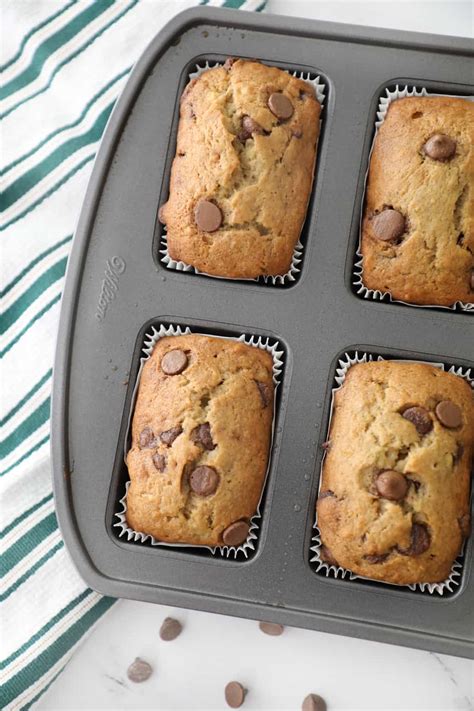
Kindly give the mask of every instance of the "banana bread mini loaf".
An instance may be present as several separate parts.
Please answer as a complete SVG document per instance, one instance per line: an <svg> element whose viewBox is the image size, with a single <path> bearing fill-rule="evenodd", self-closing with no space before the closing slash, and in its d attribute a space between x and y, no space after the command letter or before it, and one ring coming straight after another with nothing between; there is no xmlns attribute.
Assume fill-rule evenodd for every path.
<svg viewBox="0 0 474 711"><path fill-rule="evenodd" d="M187 335L160 338L143 369L132 424L132 445L126 459L131 482L127 497L127 522L134 530L152 535L162 541L213 546L239 545L247 539L250 517L255 513L262 491L269 455L273 413L274 388L272 374L273 358L267 351L235 341L198 335Z"/></svg>
<svg viewBox="0 0 474 711"><path fill-rule="evenodd" d="M396 584L443 581L449 576L452 565L469 533L469 500L470 474L474 435L474 410L472 389L462 378L429 365L389 361L353 365L336 395L317 509L317 519L322 541L321 557L330 564L338 565L362 576Z"/></svg>
<svg viewBox="0 0 474 711"><path fill-rule="evenodd" d="M391 293L392 298L416 304L451 306L457 301L474 302L474 102L461 98L433 97L399 99L392 103L376 137L369 170L365 212L362 228L363 282L367 288Z"/></svg>
<svg viewBox="0 0 474 711"><path fill-rule="evenodd" d="M281 70L254 61L228 60L225 65L207 70L188 84L181 99L176 155L172 165L169 200L159 210L160 221L167 226L168 251L172 259L184 262L207 274L233 278L256 278L262 275L283 275L290 269L293 253L303 225L312 186L321 108L312 85Z"/></svg>

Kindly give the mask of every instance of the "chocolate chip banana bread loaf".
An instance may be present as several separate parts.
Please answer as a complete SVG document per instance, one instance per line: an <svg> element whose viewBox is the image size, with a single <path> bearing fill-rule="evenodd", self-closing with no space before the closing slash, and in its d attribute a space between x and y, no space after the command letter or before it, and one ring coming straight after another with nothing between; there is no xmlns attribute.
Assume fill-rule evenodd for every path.
<svg viewBox="0 0 474 711"><path fill-rule="evenodd" d="M390 293L393 298L416 304L452 305L457 301L474 302L474 102L460 98L423 97L399 99L392 103L376 137L370 165L362 232L363 280L366 287Z"/></svg>
<svg viewBox="0 0 474 711"><path fill-rule="evenodd" d="M143 368L132 424L132 446L126 458L131 482L127 497L127 522L134 530L150 534L160 541L214 546L239 545L247 539L250 518L255 512L260 498L269 456L273 411L272 355L266 351L235 341L198 335L187 335L161 338Z"/></svg>
<svg viewBox="0 0 474 711"><path fill-rule="evenodd" d="M461 550L463 539L469 535L469 493L474 434L474 408L472 391L467 381L432 366L392 361L356 364L350 368L342 387L336 393L328 444L317 508L317 519L323 545L320 556L329 563L340 566L362 576L396 584L443 581L448 577L453 562Z"/></svg>
<svg viewBox="0 0 474 711"><path fill-rule="evenodd" d="M172 167L168 202L160 208L159 218L167 227L168 250L172 259L184 262L211 275L234 278L255 278L261 275L281 275L288 272L305 217L313 179L321 108L312 86L282 70L253 61L229 60L224 65L212 68L191 81L182 94L176 153Z"/></svg>

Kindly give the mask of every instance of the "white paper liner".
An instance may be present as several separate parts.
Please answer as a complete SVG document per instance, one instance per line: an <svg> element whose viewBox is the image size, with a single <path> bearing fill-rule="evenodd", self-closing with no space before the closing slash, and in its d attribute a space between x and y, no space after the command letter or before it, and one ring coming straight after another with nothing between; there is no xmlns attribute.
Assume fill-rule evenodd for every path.
<svg viewBox="0 0 474 711"><path fill-rule="evenodd" d="M394 90L385 89L385 95L380 97L375 125L375 132L369 155L368 165L364 180L364 186L359 225L359 239L356 254L356 261L353 268L353 285L358 295L365 299L398 303L417 308L432 308L464 311L469 312L474 311L474 303L458 301L449 306L434 304L424 305L412 303L393 298L390 293L371 289L365 286L363 279L363 257L361 252L362 242L362 225L364 214L365 197L370 164L376 137L381 126L384 121L390 105L394 100L410 97L429 97L444 96L454 98L464 98L474 102L474 96L464 96L434 93L423 87L419 88L405 86L400 88L397 84Z"/></svg>
<svg viewBox="0 0 474 711"><path fill-rule="evenodd" d="M239 546L218 546L214 547L181 543L172 543L160 541L151 535L137 531L129 527L126 518L127 505L126 501L129 486L131 482L127 481L124 496L120 499L121 511L114 513L117 521L113 526L120 529L119 537L126 536L128 541L144 543L148 542L153 546L177 548L188 548L207 549L213 554L219 553L223 556L236 558L241 552L246 559L251 552L255 550L255 543L257 539L261 514L260 508L264 493L271 464L276 412L276 398L283 368L283 351L279 349L279 341L266 337L244 334L237 337L226 337L213 334L204 334L192 331L189 327L162 324L157 330L154 326L145 336L142 351L145 355L141 357L139 370L133 392L124 445L124 458L125 464L130 438L130 431L140 380L144 365L151 355L158 340L166 336L173 336L193 334L233 341L241 342L266 351L272 355L273 364L274 401L273 417L268 460L260 497L255 513L250 519L249 533L245 542Z"/></svg>
<svg viewBox="0 0 474 711"><path fill-rule="evenodd" d="M281 275L270 275L253 278L241 278L223 277L209 274L200 271L196 268L182 261L173 260L169 254L167 242L166 227L165 227L160 239L160 261L169 269L197 274L219 279L226 279L236 281L262 282L266 284L279 285L296 281L297 275L300 271L299 265L302 260L303 245L299 239L295 246L290 267L286 273ZM322 108L324 104L326 86L322 81L319 75L315 76L308 72L303 72L293 71L292 76L297 77L307 82L312 85L316 93L316 97ZM222 62L209 62L207 61L203 64L196 64L195 70L189 73L189 80L196 78L206 71L217 66L222 66ZM317 156L318 144L316 144L315 157L315 162Z"/></svg>
<svg viewBox="0 0 474 711"><path fill-rule="evenodd" d="M400 585L385 582L380 580L358 575L340 566L331 565L321 559L320 552L322 544L320 531L317 525L317 511L313 527L314 534L311 540L312 544L310 551L314 554L310 559L310 563L314 564L314 570L318 573L322 572L329 578L331 574L336 578L352 580L367 580L381 584L404 588L408 588L413 591L427 592L431 594L435 592L442 596L447 591L452 592L460 583L463 564L462 558L464 554L466 540L464 542L460 553L454 562L449 576L446 580L436 583L420 583L405 585ZM372 361L382 361L386 359L379 355L375 357L368 353L360 353L356 351L353 356L346 352L339 360L339 364L336 370L335 380L338 385L332 389L327 436L329 436L336 392L342 387L349 369L357 363L366 363ZM471 376L471 369L453 366L447 366L443 363L439 363L419 360L402 359L395 362L404 363L421 363L433 366L463 378L474 388L474 374ZM321 462L319 478L318 499L321 488L324 463L327 452L324 451Z"/></svg>

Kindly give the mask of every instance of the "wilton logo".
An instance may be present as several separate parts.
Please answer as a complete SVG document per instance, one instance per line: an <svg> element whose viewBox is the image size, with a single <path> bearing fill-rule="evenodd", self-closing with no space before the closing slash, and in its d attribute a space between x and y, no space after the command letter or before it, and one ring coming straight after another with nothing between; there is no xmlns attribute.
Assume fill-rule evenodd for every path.
<svg viewBox="0 0 474 711"><path fill-rule="evenodd" d="M95 316L100 323L104 320L108 306L116 297L118 289L119 276L123 274L126 268L126 262L121 256L113 256L111 259L107 260L105 272L104 273L105 277L102 282L100 295Z"/></svg>

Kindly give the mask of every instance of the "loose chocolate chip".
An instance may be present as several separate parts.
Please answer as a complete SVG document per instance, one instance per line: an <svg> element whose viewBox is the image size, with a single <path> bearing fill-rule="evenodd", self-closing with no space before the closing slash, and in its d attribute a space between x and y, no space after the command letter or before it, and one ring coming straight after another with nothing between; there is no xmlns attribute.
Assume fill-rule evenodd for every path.
<svg viewBox="0 0 474 711"><path fill-rule="evenodd" d="M448 161L454 157L456 150L456 142L448 136L444 134L435 134L423 145L423 150L426 155L434 160L444 162Z"/></svg>
<svg viewBox="0 0 474 711"><path fill-rule="evenodd" d="M176 438L181 434L183 430L181 426L176 426L168 430L161 432L159 436L162 442L168 446L171 446Z"/></svg>
<svg viewBox="0 0 474 711"><path fill-rule="evenodd" d="M226 685L225 690L225 699L228 706L232 708L239 708L243 704L245 696L246 691L240 683L236 681L231 681Z"/></svg>
<svg viewBox="0 0 474 711"><path fill-rule="evenodd" d="M471 533L471 518L469 514L465 514L458 519L459 526L462 534L464 538L468 538Z"/></svg>
<svg viewBox="0 0 474 711"><path fill-rule="evenodd" d="M239 140L243 142L250 138L255 134L260 135L264 135L264 128L248 115L244 115L242 118L242 128L238 136Z"/></svg>
<svg viewBox="0 0 474 711"><path fill-rule="evenodd" d="M402 413L402 417L411 422L415 427L419 434L424 435L431 431L433 423L426 408L415 406L406 409Z"/></svg>
<svg viewBox="0 0 474 711"><path fill-rule="evenodd" d="M388 208L375 215L372 219L372 227L375 237L382 241L394 241L399 240L406 230L406 222L404 216L396 210Z"/></svg>
<svg viewBox="0 0 474 711"><path fill-rule="evenodd" d="M231 524L224 530L222 535L224 544L230 546L237 546L243 543L246 539L248 535L249 529L249 524L244 521L238 521Z"/></svg>
<svg viewBox="0 0 474 711"><path fill-rule="evenodd" d="M127 671L127 675L130 680L135 683L141 683L149 679L152 673L152 668L149 663L137 657L134 662L128 667Z"/></svg>
<svg viewBox="0 0 474 711"><path fill-rule="evenodd" d="M272 397L272 391L271 387L267 384L260 381L254 380L257 386L259 391L263 408L267 407L271 401Z"/></svg>
<svg viewBox="0 0 474 711"><path fill-rule="evenodd" d="M329 565L339 567L339 564L329 549L324 545L322 545L320 551L320 556L323 561Z"/></svg>
<svg viewBox="0 0 474 711"><path fill-rule="evenodd" d="M263 622L259 622L259 627L262 632L271 636L279 636L283 633L284 629L283 625L276 623Z"/></svg>
<svg viewBox="0 0 474 711"><path fill-rule="evenodd" d="M139 438L139 442L140 448L152 448L156 445L156 441L155 436L151 428L147 427L141 431Z"/></svg>
<svg viewBox="0 0 474 711"><path fill-rule="evenodd" d="M167 461L166 456L162 454L158 453L157 453L153 455L152 460L155 467L159 472L163 472L165 470Z"/></svg>
<svg viewBox="0 0 474 711"><path fill-rule="evenodd" d="M202 465L193 470L189 479L190 487L194 493L200 496L209 496L215 493L219 484L219 475L213 467Z"/></svg>
<svg viewBox="0 0 474 711"><path fill-rule="evenodd" d="M288 120L293 114L294 110L290 99L280 92L274 92L269 97L268 102L268 106L271 112L280 120Z"/></svg>
<svg viewBox="0 0 474 711"><path fill-rule="evenodd" d="M192 441L196 444L201 446L205 449L209 451L213 450L216 446L212 439L210 428L210 424L206 422L195 427L191 432L190 437Z"/></svg>
<svg viewBox="0 0 474 711"><path fill-rule="evenodd" d="M176 619L167 616L163 622L160 628L159 634L161 639L165 641L171 641L175 639L180 635L182 630L182 626L180 622Z"/></svg>
<svg viewBox="0 0 474 711"><path fill-rule="evenodd" d="M430 547L430 536L426 526L424 524L414 523L413 522L411 534L411 542L408 549L398 549L400 553L404 555L416 556L425 552Z"/></svg>
<svg viewBox="0 0 474 711"><path fill-rule="evenodd" d="M309 694L304 700L302 706L302 711L326 711L327 708L326 703L322 697L316 694Z"/></svg>
<svg viewBox="0 0 474 711"><path fill-rule="evenodd" d="M225 61L223 67L224 69L229 70L237 60L233 57L228 57Z"/></svg>
<svg viewBox="0 0 474 711"><path fill-rule="evenodd" d="M199 229L205 232L213 232L219 229L222 223L223 218L222 213L219 207L209 200L202 199L195 205L194 215L196 224Z"/></svg>
<svg viewBox="0 0 474 711"><path fill-rule="evenodd" d="M371 564L379 564L385 561L387 558L389 554L387 553L383 553L385 554L365 555L363 556L364 560Z"/></svg>
<svg viewBox="0 0 474 711"><path fill-rule="evenodd" d="M301 128L297 127L296 127L292 129L292 136L298 139L299 139L303 136L303 132Z"/></svg>
<svg viewBox="0 0 474 711"><path fill-rule="evenodd" d="M188 358L185 352L179 349L174 349L167 352L163 357L161 361L161 368L164 373L168 375L174 375L179 374L184 371L188 364Z"/></svg>
<svg viewBox="0 0 474 711"><path fill-rule="evenodd" d="M384 498L395 501L399 501L405 497L408 489L408 483L404 475L394 470L384 470L378 475L375 483L378 494Z"/></svg>
<svg viewBox="0 0 474 711"><path fill-rule="evenodd" d="M323 491L319 494L318 499L321 500L328 497L335 497L335 495L333 491L331 490L327 490Z"/></svg>
<svg viewBox="0 0 474 711"><path fill-rule="evenodd" d="M443 426L449 429L454 429L460 427L462 424L462 413L460 408L456 404L449 400L439 402L436 406L435 412L438 419Z"/></svg>

